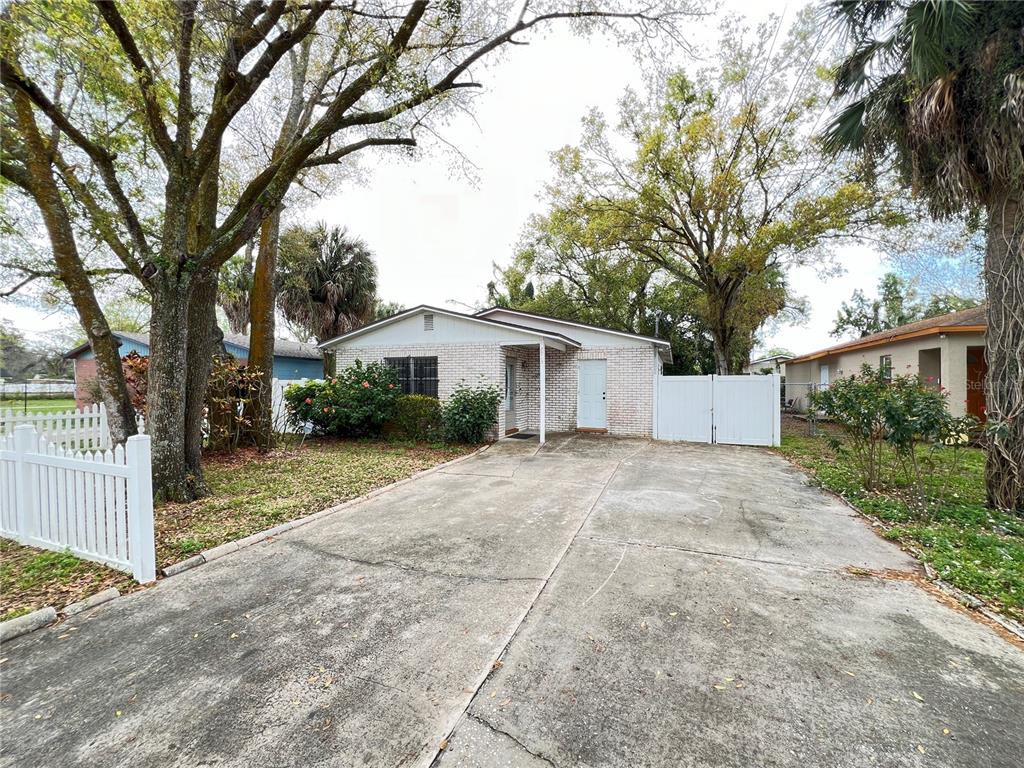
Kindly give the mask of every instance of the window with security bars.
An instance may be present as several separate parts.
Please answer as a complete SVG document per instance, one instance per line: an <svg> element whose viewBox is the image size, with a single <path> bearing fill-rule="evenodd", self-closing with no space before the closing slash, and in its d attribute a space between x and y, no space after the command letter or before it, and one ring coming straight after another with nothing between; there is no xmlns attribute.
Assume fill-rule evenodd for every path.
<svg viewBox="0 0 1024 768"><path fill-rule="evenodd" d="M887 383L891 382L893 377L892 360L891 355L881 355L879 359L879 372L881 380Z"/></svg>
<svg viewBox="0 0 1024 768"><path fill-rule="evenodd" d="M399 382L402 392L406 394L420 394L436 398L438 394L438 368L436 355L429 357L388 357L384 359L385 364L394 369L398 374Z"/></svg>

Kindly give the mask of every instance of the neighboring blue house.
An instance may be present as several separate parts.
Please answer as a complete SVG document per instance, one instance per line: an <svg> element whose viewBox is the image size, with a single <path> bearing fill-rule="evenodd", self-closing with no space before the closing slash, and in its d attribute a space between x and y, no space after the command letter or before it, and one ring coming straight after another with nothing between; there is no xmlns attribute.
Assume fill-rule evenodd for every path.
<svg viewBox="0 0 1024 768"><path fill-rule="evenodd" d="M324 375L322 354L316 345L277 339L274 348L273 378L285 380L320 378ZM65 357L74 360L76 389L76 400L82 402L88 397L84 387L88 381L95 377L94 355L89 344L85 343L66 353ZM143 357L149 357L149 339L146 333L114 331L113 335L120 340L119 351L122 357L134 352ZM225 334L224 341L228 353L242 361L248 360L248 336Z"/></svg>

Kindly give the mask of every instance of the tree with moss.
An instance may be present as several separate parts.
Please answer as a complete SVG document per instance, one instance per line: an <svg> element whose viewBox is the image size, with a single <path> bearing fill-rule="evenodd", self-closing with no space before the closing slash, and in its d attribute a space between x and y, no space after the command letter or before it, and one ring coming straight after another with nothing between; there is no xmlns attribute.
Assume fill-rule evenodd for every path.
<svg viewBox="0 0 1024 768"><path fill-rule="evenodd" d="M697 297L695 288L687 283L666 279L659 267L623 248L605 251L585 242L585 235L556 218L532 217L517 254L506 268L495 267L495 280L489 284L488 298L489 304L539 313L562 319L633 333L663 338L671 344L674 362L666 369L669 374L702 374L714 371L715 366L710 334L692 309Z"/></svg>

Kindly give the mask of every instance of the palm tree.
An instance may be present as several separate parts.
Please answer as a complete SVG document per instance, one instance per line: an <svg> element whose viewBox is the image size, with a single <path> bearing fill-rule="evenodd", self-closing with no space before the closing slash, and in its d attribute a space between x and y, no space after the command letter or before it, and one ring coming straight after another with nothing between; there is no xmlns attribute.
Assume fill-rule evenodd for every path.
<svg viewBox="0 0 1024 768"><path fill-rule="evenodd" d="M834 151L861 151L870 162L891 164L913 191L924 199L934 216L983 213L987 219L984 271L988 300L986 408L988 419L987 487L990 505L1024 512L1024 247L1024 3L923 0L830 0L825 12L846 34L850 49L835 71L835 94L846 102L824 134L825 146Z"/></svg>
<svg viewBox="0 0 1024 768"><path fill-rule="evenodd" d="M288 322L304 329L320 343L364 325L374 318L377 272L372 253L363 241L349 236L345 228L328 228L322 223L312 228L293 228L282 235L280 246L281 267L278 306Z"/></svg>

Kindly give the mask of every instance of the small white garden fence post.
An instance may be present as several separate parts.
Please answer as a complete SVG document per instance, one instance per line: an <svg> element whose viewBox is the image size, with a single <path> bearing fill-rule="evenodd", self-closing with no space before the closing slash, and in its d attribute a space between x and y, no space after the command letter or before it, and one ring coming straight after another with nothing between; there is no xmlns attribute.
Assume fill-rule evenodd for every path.
<svg viewBox="0 0 1024 768"><path fill-rule="evenodd" d="M24 544L57 551L68 551L77 556L130 572L141 584L156 580L150 438L144 434L129 438L126 444L109 451L73 452L39 435L33 425L18 425L11 436L0 436L0 534Z"/></svg>
<svg viewBox="0 0 1024 768"><path fill-rule="evenodd" d="M26 458L37 442L35 428L22 424L14 429L13 446L15 453L15 468L13 480L16 488L20 493L16 492L15 523L19 542L26 543L32 539L36 506L31 479L31 467Z"/></svg>

